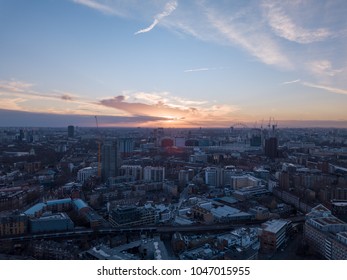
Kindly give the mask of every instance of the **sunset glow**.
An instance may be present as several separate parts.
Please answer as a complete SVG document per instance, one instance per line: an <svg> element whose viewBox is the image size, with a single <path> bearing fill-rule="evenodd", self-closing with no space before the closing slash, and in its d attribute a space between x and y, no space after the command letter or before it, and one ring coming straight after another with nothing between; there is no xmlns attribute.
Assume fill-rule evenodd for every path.
<svg viewBox="0 0 347 280"><path fill-rule="evenodd" d="M18 0L2 0L0 4L1 11L0 24L2 50L0 54L0 113L7 118L1 121L0 125L42 126L44 122L36 121L32 123L19 118L19 112L30 114L49 114L53 116L69 115L76 125L94 125L93 119L89 122L78 123L77 117L99 115L101 126L228 127L236 122L243 122L253 126L271 117L288 126L306 125L347 127L347 52L347 23L345 19L347 4L345 0L329 1L217 1L147 1L140 4L136 1L102 0L22 1Z"/></svg>

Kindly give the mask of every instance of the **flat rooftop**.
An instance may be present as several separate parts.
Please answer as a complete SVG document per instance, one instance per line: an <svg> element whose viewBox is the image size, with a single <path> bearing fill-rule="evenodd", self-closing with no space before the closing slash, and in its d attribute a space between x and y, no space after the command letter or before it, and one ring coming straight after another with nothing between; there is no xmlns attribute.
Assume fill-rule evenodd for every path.
<svg viewBox="0 0 347 280"><path fill-rule="evenodd" d="M39 218L33 220L41 220L39 221L48 220L61 220L69 218L63 213L57 213L55 214L42 216Z"/></svg>
<svg viewBox="0 0 347 280"><path fill-rule="evenodd" d="M268 221L263 224L265 227L263 228L264 230L269 232L276 233L282 229L288 222L284 220L270 220L272 221Z"/></svg>
<svg viewBox="0 0 347 280"><path fill-rule="evenodd" d="M319 218L314 218L313 220L318 224L322 226L330 225L345 224L346 224L345 222L333 216L329 217Z"/></svg>

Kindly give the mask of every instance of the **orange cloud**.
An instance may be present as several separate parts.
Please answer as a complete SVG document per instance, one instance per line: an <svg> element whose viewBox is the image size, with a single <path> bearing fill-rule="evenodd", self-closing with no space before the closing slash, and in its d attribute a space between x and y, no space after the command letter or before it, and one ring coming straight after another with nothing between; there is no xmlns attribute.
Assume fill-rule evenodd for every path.
<svg viewBox="0 0 347 280"><path fill-rule="evenodd" d="M176 116L179 115L181 116L187 113L186 111L177 108L173 108L165 104L161 101L158 101L158 103L149 105L147 104L136 102L132 103L128 102L124 102L124 96L117 96L110 99L104 99L100 101L100 104L109 107L118 109L126 112L130 114L135 116L142 115L155 116L172 115Z"/></svg>

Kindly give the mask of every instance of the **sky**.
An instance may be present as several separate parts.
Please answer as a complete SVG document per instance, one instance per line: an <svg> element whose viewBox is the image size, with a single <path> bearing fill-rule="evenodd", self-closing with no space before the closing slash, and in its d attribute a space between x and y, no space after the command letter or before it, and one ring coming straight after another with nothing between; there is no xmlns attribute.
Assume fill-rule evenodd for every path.
<svg viewBox="0 0 347 280"><path fill-rule="evenodd" d="M230 127L237 123L243 123L253 127L259 127L268 123L270 119L286 126L326 126L347 127L347 0L297 0L145 0L0 0L0 126L63 126L67 125L94 126L96 115L101 126L168 127Z"/></svg>

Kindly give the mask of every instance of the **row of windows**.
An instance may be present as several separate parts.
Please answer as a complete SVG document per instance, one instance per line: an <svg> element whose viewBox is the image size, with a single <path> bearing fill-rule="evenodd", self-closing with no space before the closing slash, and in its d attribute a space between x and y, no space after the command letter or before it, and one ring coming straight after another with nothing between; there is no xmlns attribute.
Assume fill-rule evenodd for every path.
<svg viewBox="0 0 347 280"><path fill-rule="evenodd" d="M305 230L305 236L306 238L313 247L321 254L329 258L337 260L347 259L347 246L344 245L335 240L331 240L327 239L324 233L314 229L306 225Z"/></svg>

